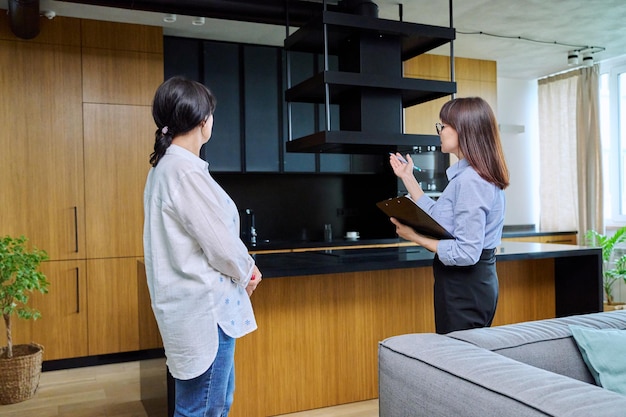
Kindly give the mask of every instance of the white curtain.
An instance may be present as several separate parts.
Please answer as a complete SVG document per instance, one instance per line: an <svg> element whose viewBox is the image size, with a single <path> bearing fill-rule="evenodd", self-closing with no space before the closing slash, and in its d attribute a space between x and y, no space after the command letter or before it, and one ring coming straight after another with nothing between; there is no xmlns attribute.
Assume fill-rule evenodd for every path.
<svg viewBox="0 0 626 417"><path fill-rule="evenodd" d="M539 81L539 90L540 190L540 227L542 231L578 231L580 244L587 230L592 229L603 231L601 148L599 129L598 78L598 67L586 68L546 78Z"/></svg>
<svg viewBox="0 0 626 417"><path fill-rule="evenodd" d="M579 181L578 185L579 231L583 233L591 229L604 233L603 200L602 155L599 120L599 70L597 65L593 67L583 68L578 79L577 120L577 141L578 147L577 152Z"/></svg>

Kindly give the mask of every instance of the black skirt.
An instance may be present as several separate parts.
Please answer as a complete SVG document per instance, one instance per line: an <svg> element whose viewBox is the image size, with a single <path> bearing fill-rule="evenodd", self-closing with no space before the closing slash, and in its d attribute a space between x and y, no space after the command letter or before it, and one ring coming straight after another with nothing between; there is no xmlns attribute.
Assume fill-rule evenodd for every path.
<svg viewBox="0 0 626 417"><path fill-rule="evenodd" d="M496 310L498 298L498 281L496 269L496 262L495 249L484 249L477 264L469 266L445 266L436 255L433 265L434 280L434 300L436 333L443 334L454 331L480 327L487 327L491 325Z"/></svg>

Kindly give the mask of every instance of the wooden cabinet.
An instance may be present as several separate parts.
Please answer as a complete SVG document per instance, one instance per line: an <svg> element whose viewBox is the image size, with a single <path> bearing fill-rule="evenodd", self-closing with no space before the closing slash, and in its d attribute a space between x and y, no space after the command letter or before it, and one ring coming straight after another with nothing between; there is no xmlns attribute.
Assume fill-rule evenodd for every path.
<svg viewBox="0 0 626 417"><path fill-rule="evenodd" d="M51 283L48 295L33 294L33 306L42 312L42 319L33 322L16 320L14 334L16 342L36 342L44 345L46 360L139 350L136 260L142 255L143 189L153 148L155 127L151 115L151 103L154 92L163 79L162 28L56 17L52 22L42 22L41 34L34 41L17 40L0 29L0 65L11 70L0 73L2 96L0 103L0 147L0 185L3 210L0 220L2 234L26 235L35 246L48 252L51 260L41 266ZM9 26L6 17L1 15L0 28Z"/></svg>
<svg viewBox="0 0 626 417"><path fill-rule="evenodd" d="M85 137L84 144L85 152L85 190L87 219L86 223L87 249L88 258L143 256L143 190L147 174L150 169L149 156L153 149L155 129L150 106L113 105L90 103L85 103L83 112ZM111 134L111 127L115 127L116 134Z"/></svg>
<svg viewBox="0 0 626 417"><path fill-rule="evenodd" d="M578 244L577 241L577 233L566 233L568 234L558 233L560 234L555 234L536 236L511 237L503 238L502 240L510 241L527 242L547 243L560 244L570 244L574 245Z"/></svg>
<svg viewBox="0 0 626 417"><path fill-rule="evenodd" d="M137 271L137 258L115 258L113 259L96 259L87 261L87 266L89 302L88 308L89 348L89 355L96 355L139 350L138 294Z"/></svg>
<svg viewBox="0 0 626 417"><path fill-rule="evenodd" d="M27 321L16 318L13 321L13 338L15 344L35 342L44 346L44 360L52 360L73 357L87 356L88 352L87 303L87 280L86 261L72 261L47 261L42 264L41 269L50 283L49 291L46 295L36 292L31 294L29 305L40 311L42 316L40 319ZM3 336L1 344L5 344Z"/></svg>
<svg viewBox="0 0 626 417"><path fill-rule="evenodd" d="M0 198L2 202L2 213L0 217L0 230L2 234L26 235L34 246L47 251L51 260L84 258L85 243L84 232L83 160L81 106L81 63L79 47L71 45L48 45L7 40L0 40L0 67L4 69L0 74L2 97L0 101ZM2 16L0 26L8 24Z"/></svg>
<svg viewBox="0 0 626 417"><path fill-rule="evenodd" d="M151 105L154 92L163 80L162 34L160 28L150 29L129 25L84 21L83 76L84 89L83 120L84 129L86 232L88 312L88 355L96 355L138 350L140 348L137 299L137 259L143 255L143 191L149 167L149 155L153 152L155 127L151 114ZM111 40L109 32L124 33L133 40L127 43Z"/></svg>

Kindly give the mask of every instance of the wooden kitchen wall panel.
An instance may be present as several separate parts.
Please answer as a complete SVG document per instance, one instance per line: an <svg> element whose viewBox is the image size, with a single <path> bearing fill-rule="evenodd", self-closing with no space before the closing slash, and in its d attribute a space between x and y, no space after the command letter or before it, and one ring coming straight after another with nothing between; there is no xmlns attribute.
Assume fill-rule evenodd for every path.
<svg viewBox="0 0 626 417"><path fill-rule="evenodd" d="M449 57L445 55L423 54L405 61L404 66L404 77L450 81L450 61ZM496 82L497 74L497 63L493 61L455 57L455 80L468 80Z"/></svg>
<svg viewBox="0 0 626 417"><path fill-rule="evenodd" d="M97 355L139 350L138 318L137 265L138 258L124 258L122 259L100 259L87 261L87 272L88 280L87 287L89 300L88 302L89 355Z"/></svg>
<svg viewBox="0 0 626 417"><path fill-rule="evenodd" d="M80 70L81 66L80 49L76 47L0 40L0 83L2 87L2 99L0 103L0 149L0 185L2 205L0 228L3 234L19 235L23 234L30 239L30 243L48 252L50 259L77 259L84 255L84 213L81 84Z"/></svg>
<svg viewBox="0 0 626 417"><path fill-rule="evenodd" d="M39 19L40 27L40 32L35 38L28 40L18 38L12 31L10 27L8 14L3 10L0 9L0 39L32 43L40 43L61 45L80 46L80 21L76 19L57 16L52 21L44 18Z"/></svg>
<svg viewBox="0 0 626 417"><path fill-rule="evenodd" d="M157 88L163 81L163 54L90 48L83 48L82 52L83 62L83 101L89 103L147 105L151 105L154 94Z"/></svg>
<svg viewBox="0 0 626 417"><path fill-rule="evenodd" d="M495 83L497 78L497 65L496 61L474 59L457 57L455 60L455 80L468 80L490 82Z"/></svg>
<svg viewBox="0 0 626 417"><path fill-rule="evenodd" d="M41 318L36 320L22 320L15 317L13 321L13 344L18 344L34 342L40 344L44 347L44 361L87 356L87 285L85 261L55 261L43 263L40 269L46 276L50 283L48 294L42 294L36 291L30 296L29 305L41 312ZM0 345L4 345L6 341L4 334L0 339Z"/></svg>
<svg viewBox="0 0 626 417"><path fill-rule="evenodd" d="M89 258L143 256L143 191L147 175L150 168L149 157L153 151L155 126L151 114L151 106L139 106L91 104L86 103L83 110L84 126L85 179L87 254Z"/></svg>
<svg viewBox="0 0 626 417"><path fill-rule="evenodd" d="M457 97L465 97L476 96L481 97L488 102L494 112L497 112L497 88L495 82L491 82L472 80L458 81Z"/></svg>
<svg viewBox="0 0 626 417"><path fill-rule="evenodd" d="M404 76L408 78L419 78L446 81L450 81L450 61L449 56L428 54L423 54L410 59L404 62Z"/></svg>
<svg viewBox="0 0 626 417"><path fill-rule="evenodd" d="M154 53L163 54L163 28L155 26L147 26L123 23L103 21L85 19L81 20L82 26L82 46L89 48L97 48Z"/></svg>
<svg viewBox="0 0 626 417"><path fill-rule="evenodd" d="M439 112L444 103L450 100L450 96L441 98L417 105L409 107L404 110L404 115L405 133L410 134L436 134L435 123L439 122Z"/></svg>
<svg viewBox="0 0 626 417"><path fill-rule="evenodd" d="M496 62L456 57L455 62L455 80L457 84L457 92L456 97L480 96L488 102L494 111L497 111L497 79ZM451 99L451 95L439 99L406 108L404 116L405 120L405 132L412 134L434 134L434 123L439 122L439 112L444 103ZM410 78L420 78L446 81L450 81L450 60L448 56L426 54L410 59L404 63L404 76Z"/></svg>

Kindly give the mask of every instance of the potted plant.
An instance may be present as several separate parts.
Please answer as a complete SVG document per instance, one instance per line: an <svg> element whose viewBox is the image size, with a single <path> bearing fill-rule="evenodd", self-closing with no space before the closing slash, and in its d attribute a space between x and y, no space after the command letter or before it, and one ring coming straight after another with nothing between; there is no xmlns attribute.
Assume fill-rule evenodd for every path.
<svg viewBox="0 0 626 417"><path fill-rule="evenodd" d="M615 309L616 305L622 306L625 303L615 301L613 294L613 285L621 278L626 284L626 254L616 256L616 247L621 243L626 241L626 226L617 230L613 235L609 236L600 233L594 230L589 230L586 234L586 240L588 245L601 247L602 251L603 265L603 287L606 300L606 305L611 306L609 309Z"/></svg>
<svg viewBox="0 0 626 417"><path fill-rule="evenodd" d="M0 239L0 306L6 329L7 346L0 349L0 404L9 404L23 401L33 396L38 386L43 353L43 347L34 343L14 346L12 342L12 317L16 315L24 319L36 319L40 316L40 312L27 306L29 295L34 289L46 294L49 283L43 273L38 270L40 263L48 258L46 251L33 248L29 250L26 244L28 240L24 236L16 237L6 236Z"/></svg>

